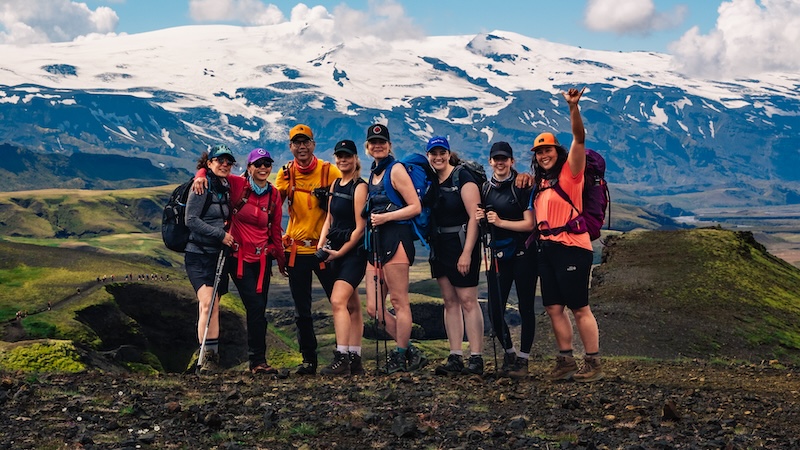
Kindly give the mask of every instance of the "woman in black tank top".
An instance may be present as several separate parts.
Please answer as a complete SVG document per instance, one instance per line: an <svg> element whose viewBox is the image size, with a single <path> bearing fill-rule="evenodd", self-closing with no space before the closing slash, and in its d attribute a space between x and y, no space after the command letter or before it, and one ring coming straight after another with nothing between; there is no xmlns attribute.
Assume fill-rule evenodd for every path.
<svg viewBox="0 0 800 450"><path fill-rule="evenodd" d="M320 371L324 375L355 375L364 373L361 357L361 346L363 331L363 320L361 306L357 288L364 276L366 268L366 256L362 246L366 221L361 214L365 206L367 195L366 183L360 178L360 165L354 141L344 140L336 144L334 151L336 164L342 173L342 178L335 180L331 186L327 216L322 228L317 253L322 261L327 261L335 279L330 299L333 314L336 340L336 348L332 363Z"/></svg>

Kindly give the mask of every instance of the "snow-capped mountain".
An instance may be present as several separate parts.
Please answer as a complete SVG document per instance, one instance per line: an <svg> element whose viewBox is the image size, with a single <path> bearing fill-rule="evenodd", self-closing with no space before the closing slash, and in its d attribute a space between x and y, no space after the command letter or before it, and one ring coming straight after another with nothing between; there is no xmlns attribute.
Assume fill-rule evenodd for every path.
<svg viewBox="0 0 800 450"><path fill-rule="evenodd" d="M148 157L158 165L191 168L198 155L213 143L227 143L241 156L257 145L269 149L278 162L289 160L288 129L296 123L306 123L315 131L318 155L331 160L330 150L338 139L364 140L366 127L377 121L388 124L396 152L424 151L424 143L432 134L449 136L452 147L463 156L485 162L492 141L510 141L522 171L531 162L528 150L536 133L554 131L567 146L570 141L567 107L559 92L569 87L588 86L581 103L586 124L588 145L607 156L608 180L620 191L657 203L679 194L682 206L800 203L800 104L800 74L771 73L755 79L713 81L688 78L672 70L670 55L643 52L617 53L571 47L501 31L471 36L451 36L387 42L373 36L338 38L331 21L304 25L293 22L263 27L201 26L181 27L139 34L24 47L0 46L0 109L2 141L44 152L112 153Z"/></svg>

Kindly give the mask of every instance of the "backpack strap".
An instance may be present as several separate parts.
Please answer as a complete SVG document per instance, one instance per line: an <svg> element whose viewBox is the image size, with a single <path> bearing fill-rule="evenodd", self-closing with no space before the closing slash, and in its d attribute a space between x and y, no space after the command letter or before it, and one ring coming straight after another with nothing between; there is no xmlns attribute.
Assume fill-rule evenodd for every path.
<svg viewBox="0 0 800 450"><path fill-rule="evenodd" d="M464 166L460 164L455 166L451 175L452 181L452 186L448 187L439 187L440 192L458 192L460 189L460 173Z"/></svg>
<svg viewBox="0 0 800 450"><path fill-rule="evenodd" d="M389 198L390 202L400 207L405 206L405 202L397 192L393 186L391 182L391 170L397 163L397 161L394 161L386 167L384 177L383 179L384 189L388 198Z"/></svg>
<svg viewBox="0 0 800 450"><path fill-rule="evenodd" d="M349 194L346 193L336 192L335 191L331 192L331 196L342 198L348 200L354 200L355 191L358 185L366 182L362 178L358 177L354 178L354 182L350 190ZM340 182L341 178L337 178L332 184L333 187L337 182Z"/></svg>

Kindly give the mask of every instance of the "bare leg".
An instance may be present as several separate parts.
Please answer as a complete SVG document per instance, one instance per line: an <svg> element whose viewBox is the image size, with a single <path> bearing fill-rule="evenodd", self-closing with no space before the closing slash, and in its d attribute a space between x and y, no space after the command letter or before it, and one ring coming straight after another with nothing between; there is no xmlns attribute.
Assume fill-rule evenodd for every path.
<svg viewBox="0 0 800 450"><path fill-rule="evenodd" d="M350 284L342 280L337 280L334 284L331 299L331 305L333 316L336 340L337 345L350 345L349 339L351 334L351 317L349 309L349 302L354 290Z"/></svg>
<svg viewBox="0 0 800 450"><path fill-rule="evenodd" d="M471 354L482 354L484 321L483 314L477 300L477 286L473 287L456 287L455 290L458 296L459 306L462 312Z"/></svg>
<svg viewBox="0 0 800 450"><path fill-rule="evenodd" d="M560 351L564 351L572 349L572 342L573 338L572 325L565 306L561 305L553 305L545 307L550 318L557 346Z"/></svg>
<svg viewBox="0 0 800 450"><path fill-rule="evenodd" d="M197 296L199 305L199 316L197 328L198 338L198 342L202 344L203 338L205 334L208 321L208 316L213 290L212 286L203 285L197 292ZM218 294L214 304L214 308L211 315L211 320L208 326L208 330L207 339L218 339L219 335L219 296Z"/></svg>
<svg viewBox="0 0 800 450"><path fill-rule="evenodd" d="M464 331L464 321L461 306L456 288L452 286L448 278L444 276L437 278L444 302L444 322L451 352L456 351L461 353Z"/></svg>
<svg viewBox="0 0 800 450"><path fill-rule="evenodd" d="M586 353L595 353L599 352L599 331L595 316L593 314L589 305L586 306L573 311L579 335L583 344Z"/></svg>

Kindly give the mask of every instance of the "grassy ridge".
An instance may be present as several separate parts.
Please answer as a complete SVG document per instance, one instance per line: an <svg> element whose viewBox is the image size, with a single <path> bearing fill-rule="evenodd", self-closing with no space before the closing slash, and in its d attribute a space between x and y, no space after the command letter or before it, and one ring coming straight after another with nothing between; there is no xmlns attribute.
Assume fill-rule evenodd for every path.
<svg viewBox="0 0 800 450"><path fill-rule="evenodd" d="M628 319L618 324L611 315L607 319L612 325L604 330L613 337L621 332L614 327L636 327L638 338L655 347L673 346L686 349L680 353L687 356L708 354L750 359L755 355L775 358L788 356L800 361L800 270L767 252L763 246L754 240L751 232L736 232L715 228L680 231L631 233L610 238L604 255L604 263L594 273L593 301L625 312L614 316Z"/></svg>

